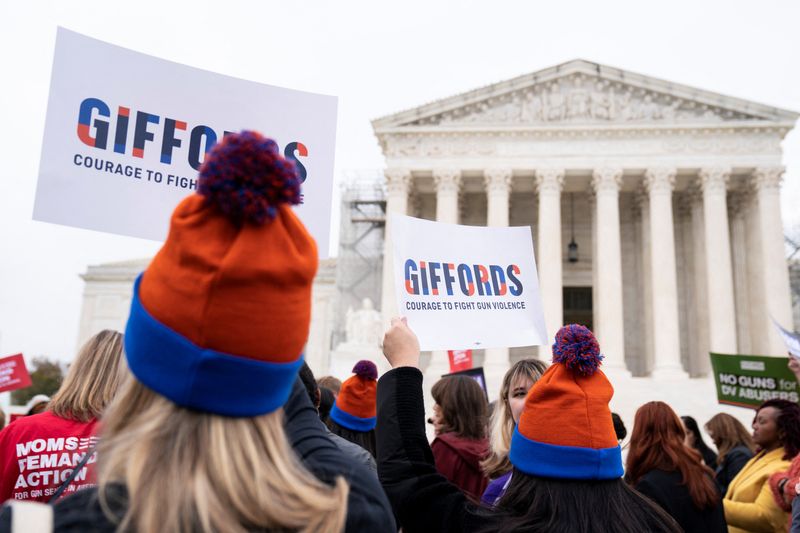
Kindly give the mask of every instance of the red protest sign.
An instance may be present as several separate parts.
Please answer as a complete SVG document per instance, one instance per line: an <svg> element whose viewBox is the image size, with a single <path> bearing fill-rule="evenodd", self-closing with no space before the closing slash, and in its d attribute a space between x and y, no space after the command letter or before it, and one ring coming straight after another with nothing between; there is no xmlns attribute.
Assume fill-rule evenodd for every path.
<svg viewBox="0 0 800 533"><path fill-rule="evenodd" d="M31 379L26 367L22 354L17 354L8 357L0 358L0 392L10 391L27 387L31 385Z"/></svg>
<svg viewBox="0 0 800 533"><path fill-rule="evenodd" d="M469 350L452 350L448 351L448 354L450 366L450 372L459 372L459 371L471 369L473 365L472 356L472 350L468 349Z"/></svg>

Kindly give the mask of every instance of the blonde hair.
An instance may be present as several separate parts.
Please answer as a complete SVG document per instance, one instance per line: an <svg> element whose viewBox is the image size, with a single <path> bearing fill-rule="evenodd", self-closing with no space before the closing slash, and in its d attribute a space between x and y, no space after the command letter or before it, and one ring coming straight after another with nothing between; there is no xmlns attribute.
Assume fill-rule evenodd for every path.
<svg viewBox="0 0 800 533"><path fill-rule="evenodd" d="M122 378L127 372L127 366L122 355L123 351L123 334L110 330L104 330L89 339L82 347L71 366L61 386L49 403L47 410L62 418L85 422L99 417L116 393Z"/></svg>
<svg viewBox="0 0 800 533"><path fill-rule="evenodd" d="M107 516L116 521L110 502L114 500L114 486L124 485L128 496L128 506L119 526L118 531L225 532L244 532L256 529L337 532L342 530L345 522L349 487L340 476L333 487L327 486L312 476L298 461L285 436L282 410L251 418L233 418L189 410L178 406L144 386L131 376L126 382L105 416L98 453L98 475L100 502Z"/></svg>
<svg viewBox="0 0 800 533"><path fill-rule="evenodd" d="M514 364L506 373L503 380L498 400L491 418L490 455L480 464L484 472L489 478L495 478L504 474L511 470L512 466L508 458L511 440L515 427L509 403L509 397L511 385L521 378L528 379L535 383L547 369L548 365L540 359L522 359Z"/></svg>
<svg viewBox="0 0 800 533"><path fill-rule="evenodd" d="M748 448L753 453L756 448L751 435L742 423L734 417L726 413L718 413L711 418L705 425L706 430L713 435L713 440L718 449L717 464L721 464L728 453L734 448L742 445Z"/></svg>

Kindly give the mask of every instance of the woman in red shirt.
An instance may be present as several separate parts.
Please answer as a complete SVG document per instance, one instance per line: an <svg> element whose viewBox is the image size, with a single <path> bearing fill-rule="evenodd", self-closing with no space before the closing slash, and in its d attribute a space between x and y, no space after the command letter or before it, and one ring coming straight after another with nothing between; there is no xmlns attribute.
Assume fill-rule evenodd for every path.
<svg viewBox="0 0 800 533"><path fill-rule="evenodd" d="M98 418L116 393L121 376L128 372L122 357L123 334L106 329L88 340L80 350L60 388L50 402L45 412L17 419L0 432L0 502L11 499L48 502L86 453L94 453ZM95 484L94 472L96 457L92 456L63 493L67 495L79 490Z"/></svg>

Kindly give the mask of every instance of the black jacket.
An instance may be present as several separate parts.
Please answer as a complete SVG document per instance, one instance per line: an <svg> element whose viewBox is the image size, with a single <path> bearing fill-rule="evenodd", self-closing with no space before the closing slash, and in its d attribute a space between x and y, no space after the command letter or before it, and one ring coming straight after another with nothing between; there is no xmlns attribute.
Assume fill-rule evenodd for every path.
<svg viewBox="0 0 800 533"><path fill-rule="evenodd" d="M686 485L682 484L682 476L680 471L665 471L656 469L649 472L643 476L635 486L637 490L658 504L677 521L680 526L688 533L726 533L727 529L721 495L716 506L710 509L702 510L697 509L694 505Z"/></svg>
<svg viewBox="0 0 800 533"><path fill-rule="evenodd" d="M501 519L499 515L479 511L476 505L469 502L463 493L436 470L433 455L425 434L425 418L422 388L423 374L416 368L404 367L389 371L381 377L378 384L376 437L378 461L378 475L395 512L404 533L427 532L470 532L495 529Z"/></svg>
<svg viewBox="0 0 800 533"><path fill-rule="evenodd" d="M350 486L346 526L347 532L396 532L397 530L389 503L374 473L370 472L365 466L350 459L327 437L325 429L309 399L306 391L298 378L290 397L284 407L287 438L306 468L322 481L331 484L337 476L344 476ZM86 532L111 533L115 531L115 525L103 514L98 501L96 489L87 489L63 499L55 505L55 532ZM111 507L119 517L123 515L127 506L124 488L115 486L111 494ZM0 533L10 532L10 511L5 507L0 517Z"/></svg>
<svg viewBox="0 0 800 533"><path fill-rule="evenodd" d="M716 480L720 487L723 497L727 492L728 486L745 465L754 455L752 451L745 446L741 445L730 450L725 456L723 460L718 466L716 470Z"/></svg>

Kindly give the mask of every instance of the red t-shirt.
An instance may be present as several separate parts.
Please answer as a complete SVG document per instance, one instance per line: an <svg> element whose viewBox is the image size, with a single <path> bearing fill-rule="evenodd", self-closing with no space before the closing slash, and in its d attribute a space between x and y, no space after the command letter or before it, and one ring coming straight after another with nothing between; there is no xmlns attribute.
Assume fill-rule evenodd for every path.
<svg viewBox="0 0 800 533"><path fill-rule="evenodd" d="M47 502L65 480L87 452L94 447L97 441L96 432L97 420L82 422L62 419L49 411L15 420L0 432L0 502L11 499ZM94 485L96 453L90 459L63 494L68 494Z"/></svg>

